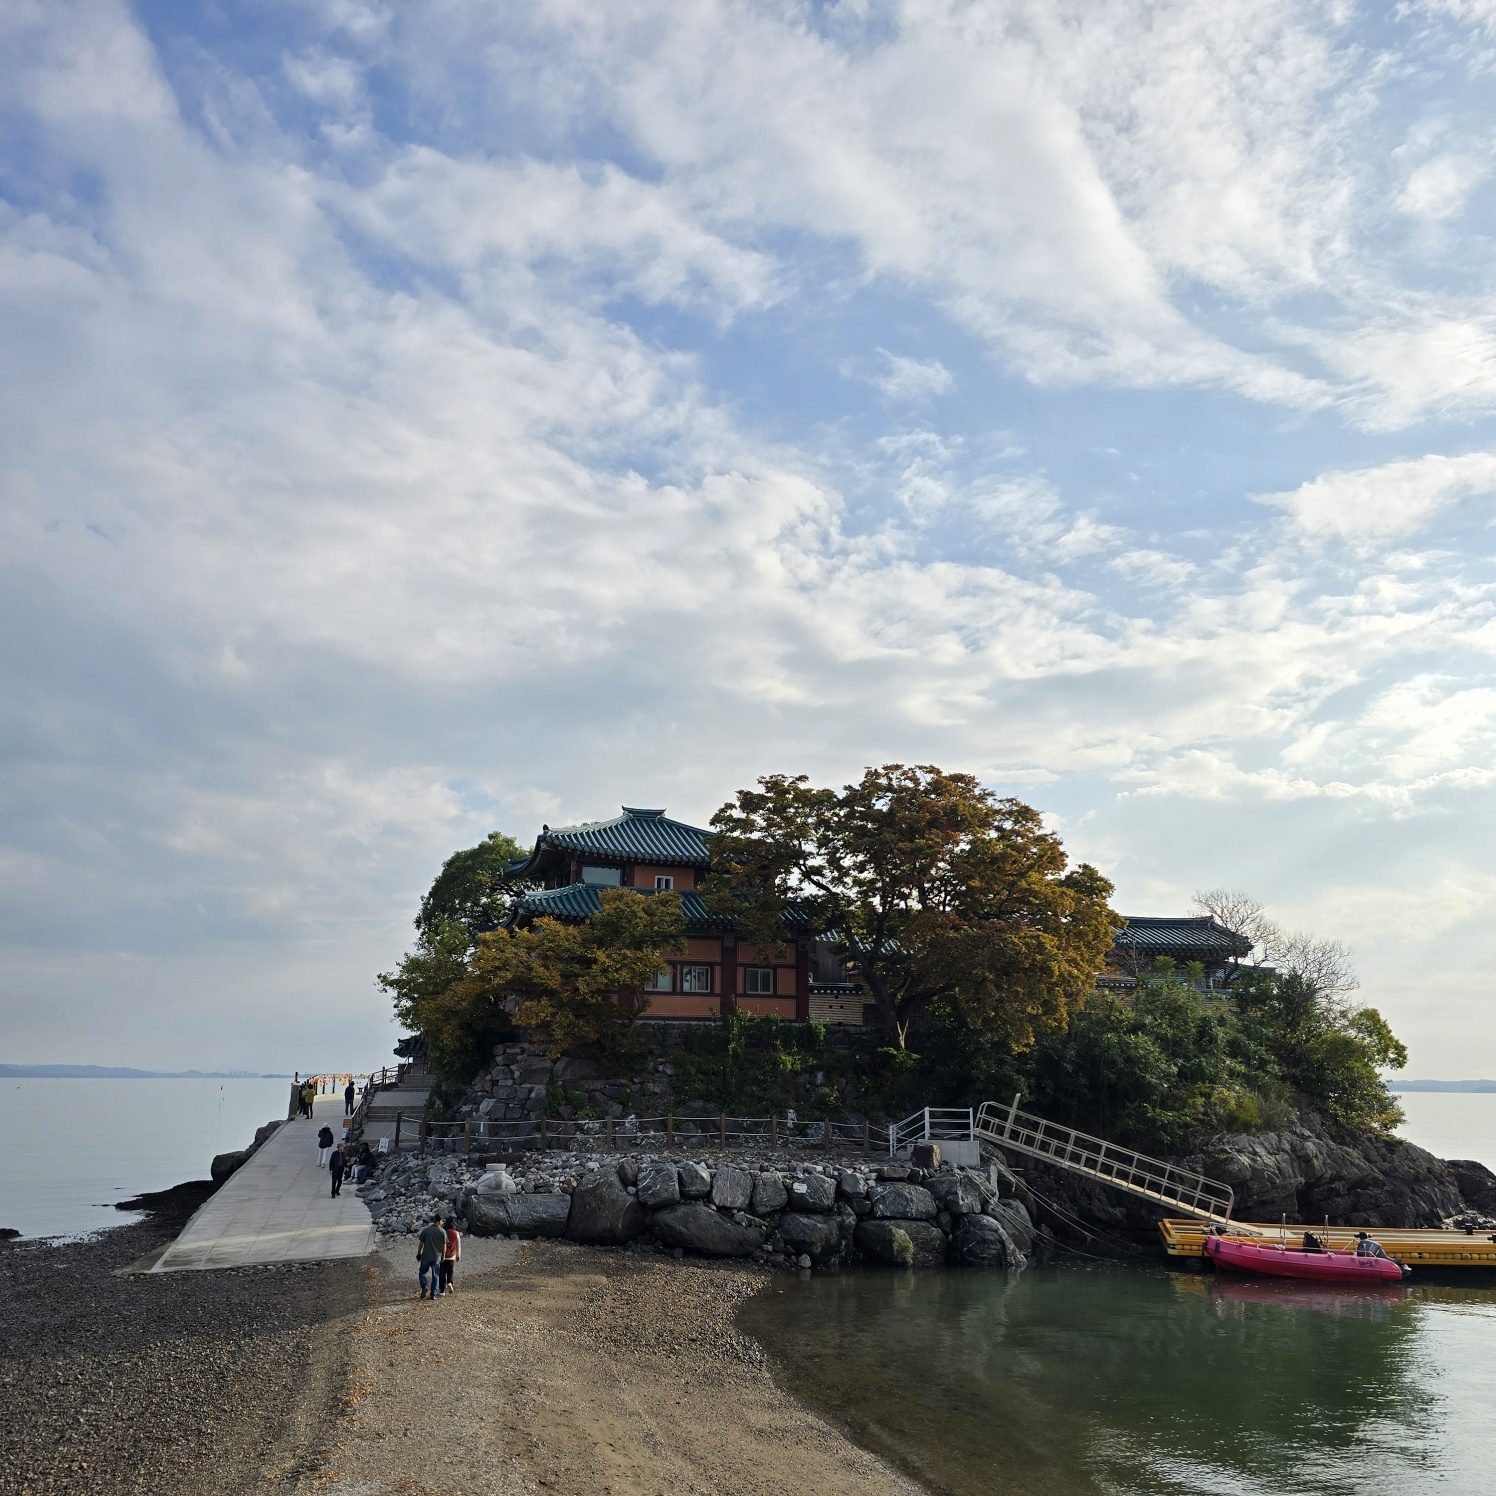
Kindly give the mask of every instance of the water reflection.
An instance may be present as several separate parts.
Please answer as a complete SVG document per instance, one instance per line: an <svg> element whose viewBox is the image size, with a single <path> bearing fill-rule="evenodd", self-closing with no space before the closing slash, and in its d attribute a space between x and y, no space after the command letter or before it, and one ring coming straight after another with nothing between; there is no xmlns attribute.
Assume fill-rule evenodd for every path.
<svg viewBox="0 0 1496 1496"><path fill-rule="evenodd" d="M1082 1493L1342 1493L1393 1480L1407 1489L1485 1490L1496 1446L1487 1425L1496 1390L1496 1291L1488 1287L1319 1288L1096 1265L1035 1270L1011 1280L996 1275L847 1273L778 1283L744 1309L744 1328L766 1342L787 1385L936 1488L966 1495L1001 1490L1019 1496Z"/></svg>

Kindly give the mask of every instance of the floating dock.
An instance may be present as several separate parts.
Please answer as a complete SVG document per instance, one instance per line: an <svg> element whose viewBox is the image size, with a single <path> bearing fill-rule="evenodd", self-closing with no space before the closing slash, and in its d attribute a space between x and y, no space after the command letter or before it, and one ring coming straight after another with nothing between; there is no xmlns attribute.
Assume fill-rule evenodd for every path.
<svg viewBox="0 0 1496 1496"><path fill-rule="evenodd" d="M1377 1229L1296 1224L1232 1223L1230 1229L1234 1234L1250 1236L1270 1245L1300 1246L1306 1230L1315 1234L1328 1250L1354 1250L1359 1230L1365 1229L1392 1259L1411 1267L1482 1268L1496 1270L1496 1233L1435 1229ZM1180 1258L1204 1258L1204 1240L1212 1227L1197 1219L1165 1219L1158 1228L1168 1255Z"/></svg>

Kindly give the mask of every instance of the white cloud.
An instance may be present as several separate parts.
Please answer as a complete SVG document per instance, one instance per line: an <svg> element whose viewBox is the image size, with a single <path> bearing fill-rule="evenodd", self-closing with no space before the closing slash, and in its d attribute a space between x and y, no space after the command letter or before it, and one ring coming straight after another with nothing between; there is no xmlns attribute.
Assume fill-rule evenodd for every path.
<svg viewBox="0 0 1496 1496"><path fill-rule="evenodd" d="M1474 452L1455 456L1434 454L1366 469L1328 473L1310 481L1291 492L1262 496L1262 502L1285 510L1302 533L1312 538L1344 540L1361 550L1373 550L1386 541L1413 533L1431 518L1465 498L1496 492L1496 453Z"/></svg>
<svg viewBox="0 0 1496 1496"><path fill-rule="evenodd" d="M907 402L924 401L943 394L951 389L954 381L950 372L938 359L922 360L895 354L879 347L878 352L883 361L883 370L872 377L871 382L888 400Z"/></svg>

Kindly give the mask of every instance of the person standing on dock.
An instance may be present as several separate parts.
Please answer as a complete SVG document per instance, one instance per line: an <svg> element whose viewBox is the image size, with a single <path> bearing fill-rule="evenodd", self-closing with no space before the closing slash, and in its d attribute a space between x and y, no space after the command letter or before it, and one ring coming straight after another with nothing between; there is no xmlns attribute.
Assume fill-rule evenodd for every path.
<svg viewBox="0 0 1496 1496"><path fill-rule="evenodd" d="M421 1298L435 1300L439 1291L440 1265L446 1249L446 1233L439 1215L433 1217L418 1237L418 1278Z"/></svg>
<svg viewBox="0 0 1496 1496"><path fill-rule="evenodd" d="M331 1128L324 1124L317 1136L317 1141L319 1150L318 1167L326 1167L334 1145L334 1138Z"/></svg>
<svg viewBox="0 0 1496 1496"><path fill-rule="evenodd" d="M345 1109L345 1116L352 1116L355 1109L356 1085L351 1077L344 1091Z"/></svg>
<svg viewBox="0 0 1496 1496"><path fill-rule="evenodd" d="M337 1198L340 1194L341 1188L346 1166L345 1154L340 1144L332 1152L328 1162L328 1166L331 1177L331 1198Z"/></svg>

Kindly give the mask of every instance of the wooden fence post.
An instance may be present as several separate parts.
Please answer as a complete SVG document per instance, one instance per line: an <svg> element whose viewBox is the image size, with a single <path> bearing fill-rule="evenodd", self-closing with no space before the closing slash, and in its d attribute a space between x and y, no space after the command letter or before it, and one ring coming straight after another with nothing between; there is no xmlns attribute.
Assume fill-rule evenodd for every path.
<svg viewBox="0 0 1496 1496"><path fill-rule="evenodd" d="M429 1121L424 1117L420 1120L418 1132L418 1140L419 1152L423 1154L427 1151L427 1147L429 1131Z"/></svg>
<svg viewBox="0 0 1496 1496"><path fill-rule="evenodd" d="M868 1153L872 1152L870 1137L870 1121L865 1118L863 1126L863 1152Z"/></svg>
<svg viewBox="0 0 1496 1496"><path fill-rule="evenodd" d="M464 1138L466 1155L470 1158L472 1153L472 1122L470 1117L464 1120Z"/></svg>
<svg viewBox="0 0 1496 1496"><path fill-rule="evenodd" d="M673 1111L667 1113L666 1122L666 1134L667 1146L674 1147L674 1120Z"/></svg>
<svg viewBox="0 0 1496 1496"><path fill-rule="evenodd" d="M771 1113L769 1121L769 1126L770 1148L776 1148L778 1139L777 1130L777 1114Z"/></svg>
<svg viewBox="0 0 1496 1496"><path fill-rule="evenodd" d="M392 1151L398 1151L400 1144L401 1127L403 1120L403 1114L397 1114L396 1125L392 1147Z"/></svg>
<svg viewBox="0 0 1496 1496"><path fill-rule="evenodd" d="M725 1151L727 1144L727 1119L724 1112L719 1119L719 1147Z"/></svg>
<svg viewBox="0 0 1496 1496"><path fill-rule="evenodd" d="M540 1119L540 1139L542 1151L548 1151L548 1139L547 1118L543 1113Z"/></svg>
<svg viewBox="0 0 1496 1496"><path fill-rule="evenodd" d="M614 1145L614 1120L610 1115L606 1121L606 1142L607 1148L611 1151Z"/></svg>

